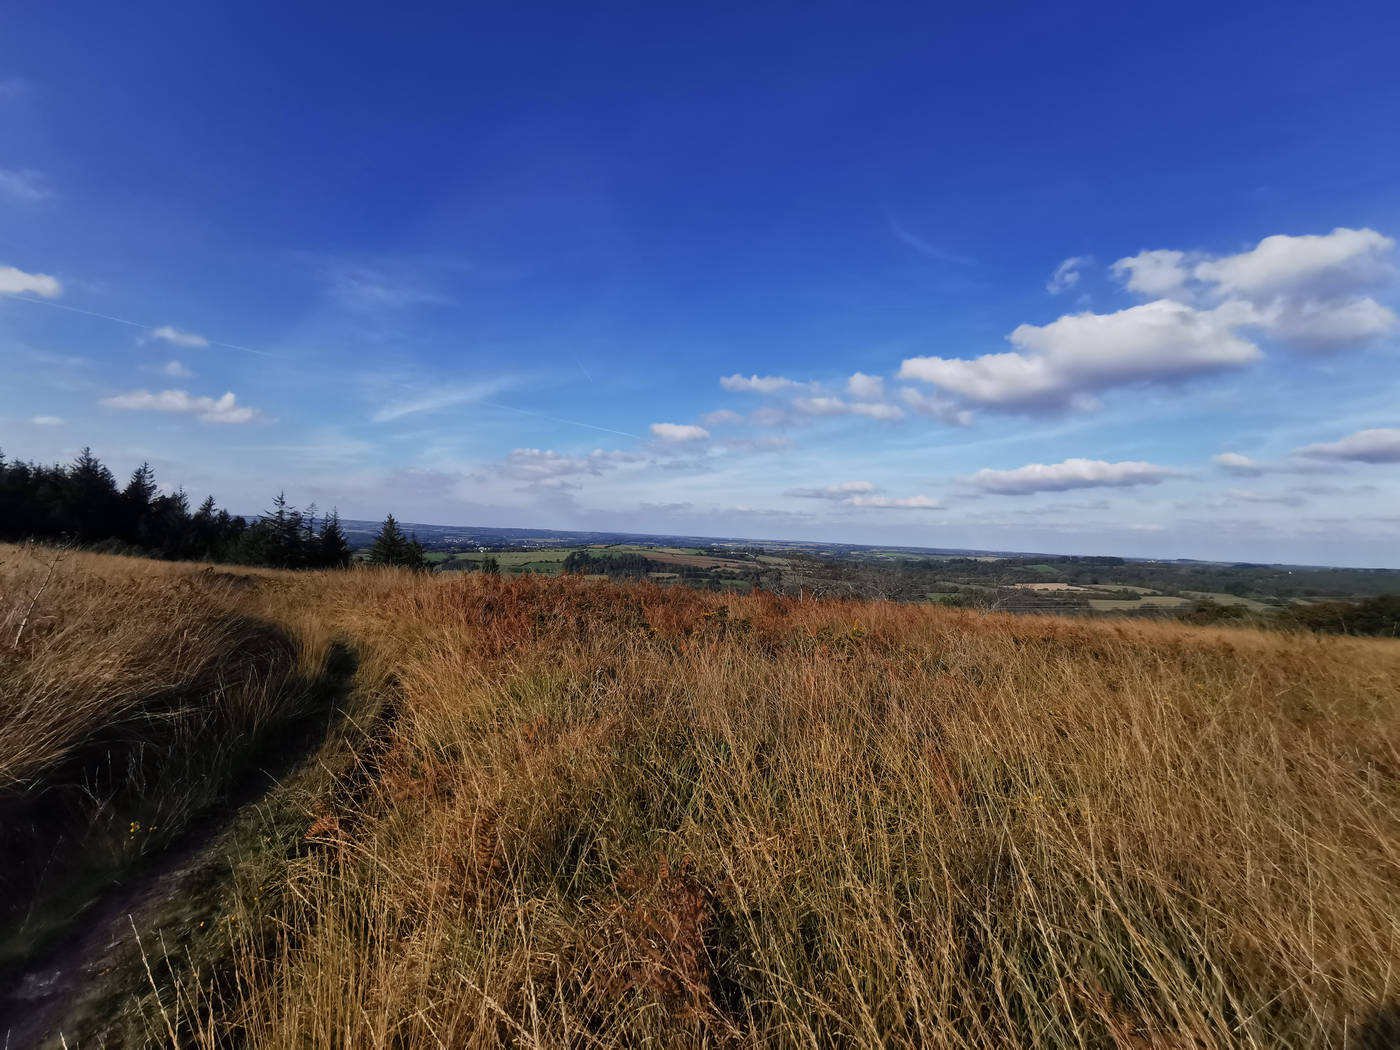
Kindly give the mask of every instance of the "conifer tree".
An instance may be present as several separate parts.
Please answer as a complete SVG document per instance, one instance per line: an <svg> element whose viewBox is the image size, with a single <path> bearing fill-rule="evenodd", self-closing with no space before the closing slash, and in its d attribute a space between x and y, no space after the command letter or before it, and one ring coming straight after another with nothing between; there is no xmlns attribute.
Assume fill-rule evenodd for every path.
<svg viewBox="0 0 1400 1050"><path fill-rule="evenodd" d="M334 509L324 519L318 539L318 562L321 567L342 568L349 566L351 559L351 551L340 524L338 510Z"/></svg>
<svg viewBox="0 0 1400 1050"><path fill-rule="evenodd" d="M408 554L409 542L402 532L392 514L388 514L369 551L368 560L373 565L396 566L405 564Z"/></svg>

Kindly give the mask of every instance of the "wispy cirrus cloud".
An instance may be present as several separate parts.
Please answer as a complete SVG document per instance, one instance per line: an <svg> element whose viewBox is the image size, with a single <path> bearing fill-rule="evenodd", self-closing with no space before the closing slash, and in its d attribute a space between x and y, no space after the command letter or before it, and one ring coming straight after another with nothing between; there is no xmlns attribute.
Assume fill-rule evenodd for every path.
<svg viewBox="0 0 1400 1050"><path fill-rule="evenodd" d="M898 239L926 258L961 266L975 265L975 259L942 248L905 227L890 217L888 222L891 233Z"/></svg>
<svg viewBox="0 0 1400 1050"><path fill-rule="evenodd" d="M0 196L8 197L12 200L27 203L35 203L52 197L54 192L49 188L46 178L39 172L29 169L0 169Z"/></svg>
<svg viewBox="0 0 1400 1050"><path fill-rule="evenodd" d="M1074 288L1081 279L1080 268L1089 261L1087 257L1074 256L1065 259L1056 267L1046 285L1046 290L1052 294L1059 294Z"/></svg>
<svg viewBox="0 0 1400 1050"><path fill-rule="evenodd" d="M380 424L396 421L409 416L437 412L446 409L484 401L513 386L513 382L507 378L464 384L451 384L433 389L415 390L380 406L370 416L371 422Z"/></svg>

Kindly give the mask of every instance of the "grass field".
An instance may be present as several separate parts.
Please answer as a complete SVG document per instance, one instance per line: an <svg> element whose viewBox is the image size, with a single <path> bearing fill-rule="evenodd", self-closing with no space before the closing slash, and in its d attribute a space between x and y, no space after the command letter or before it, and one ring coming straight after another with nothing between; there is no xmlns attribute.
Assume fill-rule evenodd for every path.
<svg viewBox="0 0 1400 1050"><path fill-rule="evenodd" d="M166 757L170 776L158 792L127 783L128 806L153 805L177 783L197 783L211 735L234 756L305 707L337 646L354 656L346 716L364 731L346 762L313 752L276 806L261 801L242 817L262 828L219 853L218 920L150 906L133 920L144 946L89 979L108 988L103 1011L67 1032L67 1044L217 1047L1115 1047L1133 1049L1396 1046L1400 1012L1400 643L1154 623L1010 617L915 605L714 594L644 583L397 573L206 573L199 567L70 554L53 569L47 553L0 547L0 674L9 733L0 735L0 780L14 806L43 784L80 783L111 732L139 736ZM174 695L191 728L164 735L155 698ZM74 861L81 844L48 844L48 865Z"/></svg>

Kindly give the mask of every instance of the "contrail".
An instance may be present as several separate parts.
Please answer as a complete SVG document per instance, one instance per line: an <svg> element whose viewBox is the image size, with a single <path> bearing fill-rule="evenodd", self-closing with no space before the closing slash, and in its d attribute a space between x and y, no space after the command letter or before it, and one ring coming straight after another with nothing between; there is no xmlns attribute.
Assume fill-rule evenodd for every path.
<svg viewBox="0 0 1400 1050"><path fill-rule="evenodd" d="M82 315L106 320L144 330L153 331L160 326L141 323L127 319L83 309L67 305L21 295L8 297L15 300L58 309ZM244 346L212 340L207 340L208 345L217 347L226 348L265 357L275 357L272 353Z"/></svg>
<svg viewBox="0 0 1400 1050"><path fill-rule="evenodd" d="M636 439L640 439L639 435L583 422L556 417L542 413L493 402L481 401L480 404L502 409L520 414L527 415L565 424Z"/></svg>

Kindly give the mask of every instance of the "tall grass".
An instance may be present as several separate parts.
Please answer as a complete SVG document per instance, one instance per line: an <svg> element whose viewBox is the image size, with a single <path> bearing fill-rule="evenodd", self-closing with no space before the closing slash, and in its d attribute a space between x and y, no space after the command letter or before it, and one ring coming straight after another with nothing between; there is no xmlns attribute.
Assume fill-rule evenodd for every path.
<svg viewBox="0 0 1400 1050"><path fill-rule="evenodd" d="M462 578L448 582L382 573L323 580L325 614L364 645L397 691L399 713L365 794L324 799L280 898L277 935L242 943L236 977L205 989L224 1011L201 1041L234 1038L254 1046L773 1045L1235 1047L1389 1046L1400 987L1400 647L1392 643L1150 625L1001 617L885 604L726 597L646 585Z"/></svg>
<svg viewBox="0 0 1400 1050"><path fill-rule="evenodd" d="M166 847L227 790L240 767L258 759L271 735L308 708L326 655L325 639L261 619L255 602L260 578L36 547L0 546L0 857L0 977L74 929L84 913L142 857Z"/></svg>
<svg viewBox="0 0 1400 1050"><path fill-rule="evenodd" d="M306 799L293 847L270 875L239 872L221 937L227 966L185 975L149 1004L154 1045L285 1047L697 1046L1122 1047L1380 1047L1400 1044L1400 643L1168 625L1012 617L880 603L723 596L655 585L361 572L260 576L257 586L205 599L306 641L340 636L359 651L358 687L392 704L358 758ZM93 559L83 571L133 595L122 623L169 612L162 658L186 668L167 628L202 622L176 596L238 586L125 561ZM141 671L140 644L99 674L56 631L33 641L48 646L55 710L74 706L100 726L91 696L114 696ZM36 742L0 754L63 754L63 746Z"/></svg>

